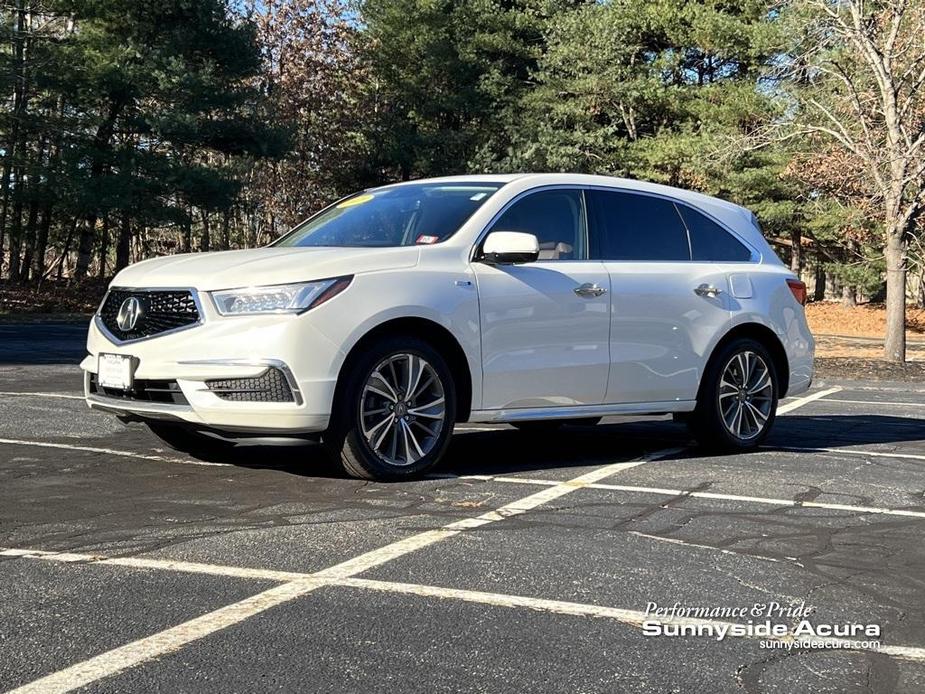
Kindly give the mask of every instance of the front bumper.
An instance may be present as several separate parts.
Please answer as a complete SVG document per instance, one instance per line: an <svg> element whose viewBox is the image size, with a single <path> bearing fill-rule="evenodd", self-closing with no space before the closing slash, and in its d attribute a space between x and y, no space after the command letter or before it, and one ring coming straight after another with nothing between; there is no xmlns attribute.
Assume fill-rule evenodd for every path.
<svg viewBox="0 0 925 694"><path fill-rule="evenodd" d="M80 365L84 371L85 399L92 409L145 419L171 420L222 431L261 434L290 434L315 433L325 430L328 425L339 366L344 357L336 345L312 327L304 315L276 315L222 318L205 306L204 322L192 329L122 344L113 341L94 318L89 330L87 348L89 354ZM135 379L175 381L188 404L125 399L91 392L91 374L97 373L99 353L128 354L137 360ZM285 375L293 394L292 402L233 401L221 398L207 386L206 380L257 378L269 367L280 369Z"/></svg>

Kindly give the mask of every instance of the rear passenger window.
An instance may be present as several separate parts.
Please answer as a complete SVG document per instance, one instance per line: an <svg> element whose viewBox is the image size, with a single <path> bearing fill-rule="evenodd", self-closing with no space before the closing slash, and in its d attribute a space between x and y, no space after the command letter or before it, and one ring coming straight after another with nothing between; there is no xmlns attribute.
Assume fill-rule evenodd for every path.
<svg viewBox="0 0 925 694"><path fill-rule="evenodd" d="M693 261L747 261L751 259L751 251L720 226L702 214L684 205L678 204L678 209L689 231Z"/></svg>
<svg viewBox="0 0 925 694"><path fill-rule="evenodd" d="M677 209L671 201L651 196L613 191L589 190L587 193L592 211L592 246L595 250L597 259L607 260L652 261L690 261L690 251L686 230Z"/></svg>

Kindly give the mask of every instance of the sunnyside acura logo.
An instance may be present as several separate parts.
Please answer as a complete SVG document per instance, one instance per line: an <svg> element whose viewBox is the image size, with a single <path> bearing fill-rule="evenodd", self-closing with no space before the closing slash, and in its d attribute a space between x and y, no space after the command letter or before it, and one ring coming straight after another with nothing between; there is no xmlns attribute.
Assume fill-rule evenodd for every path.
<svg viewBox="0 0 925 694"><path fill-rule="evenodd" d="M118 312L116 322L121 331L128 332L134 329L143 313L141 303L136 297L129 297L122 303Z"/></svg>

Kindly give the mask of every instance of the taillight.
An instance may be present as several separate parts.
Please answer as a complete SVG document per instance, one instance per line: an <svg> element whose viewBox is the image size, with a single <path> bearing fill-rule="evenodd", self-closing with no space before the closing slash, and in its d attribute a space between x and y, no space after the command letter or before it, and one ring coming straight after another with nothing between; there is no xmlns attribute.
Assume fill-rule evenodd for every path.
<svg viewBox="0 0 925 694"><path fill-rule="evenodd" d="M786 282L794 297L800 304L805 306L808 297L806 284L804 282L794 279L787 279Z"/></svg>

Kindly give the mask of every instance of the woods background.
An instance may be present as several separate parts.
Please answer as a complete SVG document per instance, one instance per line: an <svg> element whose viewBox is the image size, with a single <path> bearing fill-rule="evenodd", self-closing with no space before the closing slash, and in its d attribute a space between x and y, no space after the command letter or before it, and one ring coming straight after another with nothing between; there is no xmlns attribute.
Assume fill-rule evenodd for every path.
<svg viewBox="0 0 925 694"><path fill-rule="evenodd" d="M2 11L0 63L0 281L39 286L66 283L69 292L154 254L262 246L319 207L349 192L370 185L425 176L475 172L568 171L628 176L703 191L750 207L781 257L808 282L813 298L887 302L886 357L901 361L905 356L904 310L907 302L925 303L925 0L854 1L668 0L367 0L355 3L341 0L5 0Z"/></svg>

